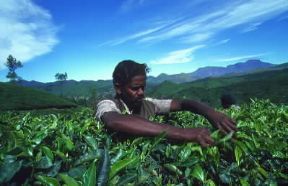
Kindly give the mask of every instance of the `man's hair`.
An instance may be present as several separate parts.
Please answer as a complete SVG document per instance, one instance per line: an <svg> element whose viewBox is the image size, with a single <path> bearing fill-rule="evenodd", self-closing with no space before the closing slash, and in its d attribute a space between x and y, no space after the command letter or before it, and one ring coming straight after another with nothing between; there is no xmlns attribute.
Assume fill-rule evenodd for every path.
<svg viewBox="0 0 288 186"><path fill-rule="evenodd" d="M119 62L117 66L115 68L113 74L113 82L114 86L117 85L123 86L124 85L128 84L134 76L141 75L147 75L145 74L149 72L149 69L146 64L141 64L136 62L132 60L124 60L120 62Z"/></svg>
<svg viewBox="0 0 288 186"><path fill-rule="evenodd" d="M230 94L223 94L221 97L221 103L224 108L228 108L232 105L236 104L236 102L235 97Z"/></svg>

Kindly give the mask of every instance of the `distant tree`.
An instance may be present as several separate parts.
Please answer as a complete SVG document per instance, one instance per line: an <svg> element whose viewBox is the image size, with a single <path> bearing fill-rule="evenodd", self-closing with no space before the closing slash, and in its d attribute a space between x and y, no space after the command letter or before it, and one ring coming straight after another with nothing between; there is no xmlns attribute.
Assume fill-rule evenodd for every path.
<svg viewBox="0 0 288 186"><path fill-rule="evenodd" d="M11 55L9 55L5 64L5 67L6 65L9 71L6 77L11 80L10 81L10 82L14 82L19 79L21 79L17 74L16 72L15 72L17 68L19 68L23 67L22 63L15 58Z"/></svg>
<svg viewBox="0 0 288 186"><path fill-rule="evenodd" d="M66 72L64 73L56 73L55 76L56 80L60 82L61 87L60 94L62 98L63 96L63 83L67 80L68 76Z"/></svg>
<svg viewBox="0 0 288 186"><path fill-rule="evenodd" d="M63 81L67 80L68 76L66 72L64 73L56 73L55 76L56 80L59 81Z"/></svg>

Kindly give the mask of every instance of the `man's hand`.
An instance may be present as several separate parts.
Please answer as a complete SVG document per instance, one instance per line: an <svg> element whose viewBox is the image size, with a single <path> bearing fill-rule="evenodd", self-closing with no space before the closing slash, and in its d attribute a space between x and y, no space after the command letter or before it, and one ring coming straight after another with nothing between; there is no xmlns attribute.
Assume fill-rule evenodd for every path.
<svg viewBox="0 0 288 186"><path fill-rule="evenodd" d="M214 111L208 115L207 118L211 124L217 128L222 132L225 134L232 132L237 130L236 125L236 123L230 118L224 114L220 112Z"/></svg>
<svg viewBox="0 0 288 186"><path fill-rule="evenodd" d="M185 128L184 131L184 135L188 142L189 141L193 141L199 143L202 147L206 147L212 145L213 143L213 141L210 135L210 133L208 129L206 128Z"/></svg>
<svg viewBox="0 0 288 186"><path fill-rule="evenodd" d="M220 112L215 111L214 109L202 103L196 101L190 100L180 100L182 101L177 100L173 100L171 104L171 111L190 111L196 114L202 115L203 116L208 119L209 122L225 134L236 130L236 124L234 121L224 114Z"/></svg>

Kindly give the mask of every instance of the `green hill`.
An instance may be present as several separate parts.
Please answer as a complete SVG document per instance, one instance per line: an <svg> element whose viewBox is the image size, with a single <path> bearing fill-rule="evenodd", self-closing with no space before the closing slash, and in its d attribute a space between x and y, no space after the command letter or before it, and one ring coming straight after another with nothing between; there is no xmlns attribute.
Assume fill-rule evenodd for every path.
<svg viewBox="0 0 288 186"><path fill-rule="evenodd" d="M147 87L146 92L148 96L162 98L190 98L206 102L214 106L218 106L220 104L219 99L222 93L230 93L236 96L238 103L240 104L247 101L251 98L257 97L258 98L267 98L276 103L288 103L286 95L288 89L287 85L288 79L287 71L288 67L288 63L284 63L279 65L274 65L268 68L252 71L248 74L231 74L219 77L212 77L184 83L174 83L170 81L165 81L160 84L154 83L158 81L151 81L147 80ZM66 80L68 81L45 83L30 81L19 81L19 85L36 88L56 95L60 95L72 99L80 104L87 105L87 100L92 97L97 100L105 98L109 98L113 97L114 93L112 80L83 81Z"/></svg>
<svg viewBox="0 0 288 186"><path fill-rule="evenodd" d="M156 87L153 91L149 92L149 96L161 98L189 98L198 100L209 103L214 106L220 106L220 101L219 99L222 93L229 93L235 96L239 105L240 104L247 102L252 98L270 99L273 103L288 103L288 68L280 68L267 71L257 72L246 75L236 76L230 76L215 78L208 78L188 83L177 84L169 82L165 82Z"/></svg>
<svg viewBox="0 0 288 186"><path fill-rule="evenodd" d="M25 87L20 86L8 83L0 83L0 110L22 110L33 109L56 108L69 108L74 107L77 105L76 104L56 96L40 90L36 90L31 88Z"/></svg>
<svg viewBox="0 0 288 186"><path fill-rule="evenodd" d="M60 81L48 83L44 83L33 81L27 81L23 80L16 83L21 86L30 87L48 92L52 94L59 95L70 98L87 98L93 96L96 94L100 97L108 97L114 94L114 92L111 80L86 81L76 81L74 80Z"/></svg>

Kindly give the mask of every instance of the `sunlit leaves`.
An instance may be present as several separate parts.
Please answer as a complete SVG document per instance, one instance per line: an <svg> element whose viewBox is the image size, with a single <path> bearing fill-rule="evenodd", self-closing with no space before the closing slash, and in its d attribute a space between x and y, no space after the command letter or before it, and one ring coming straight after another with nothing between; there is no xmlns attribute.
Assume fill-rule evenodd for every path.
<svg viewBox="0 0 288 186"><path fill-rule="evenodd" d="M223 111L237 121L238 131L225 135L213 128L206 119L188 112L174 113L170 115L153 118L154 120L177 125L183 127L207 127L211 132L215 145L204 149L197 143L185 143L177 144L166 139L165 134L151 138L142 137L123 140L114 140L99 121L94 120L93 111L84 108L76 111L60 114L61 113L42 114L30 112L8 112L0 114L0 184L17 184L18 176L29 170L24 181L29 185L106 185L204 185L212 186L217 185L264 185L287 184L288 156L287 148L288 140L288 107L284 105L275 105L265 100L256 100L250 104L244 105L237 109L231 109Z"/></svg>
<svg viewBox="0 0 288 186"><path fill-rule="evenodd" d="M206 181L205 180L205 176L204 171L200 165L198 164L195 166L194 167L192 172L192 176L201 181L202 182Z"/></svg>
<svg viewBox="0 0 288 186"><path fill-rule="evenodd" d="M104 148L103 153L102 153L99 165L99 172L97 181L97 185L99 186L103 186L107 185L109 176L110 168L110 156L108 151L107 148Z"/></svg>
<svg viewBox="0 0 288 186"><path fill-rule="evenodd" d="M237 146L236 146L234 150L235 158L238 165L239 167L240 163L240 162L242 155L243 154L241 149Z"/></svg>
<svg viewBox="0 0 288 186"><path fill-rule="evenodd" d="M112 165L111 170L109 176L110 180L111 179L120 171L128 166L133 164L137 162L138 160L139 162L139 158L137 157L133 157L135 158L128 158L121 160L118 161Z"/></svg>
<svg viewBox="0 0 288 186"><path fill-rule="evenodd" d="M73 178L71 177L66 174L59 174L60 178L63 180L66 185L73 186L79 186L78 182Z"/></svg>
<svg viewBox="0 0 288 186"><path fill-rule="evenodd" d="M96 164L94 160L86 172L84 173L83 178L83 186L95 186L96 184Z"/></svg>
<svg viewBox="0 0 288 186"><path fill-rule="evenodd" d="M52 186L60 186L60 185L59 181L55 178L50 177L46 176L45 176L40 175L36 177L39 181L45 185Z"/></svg>

